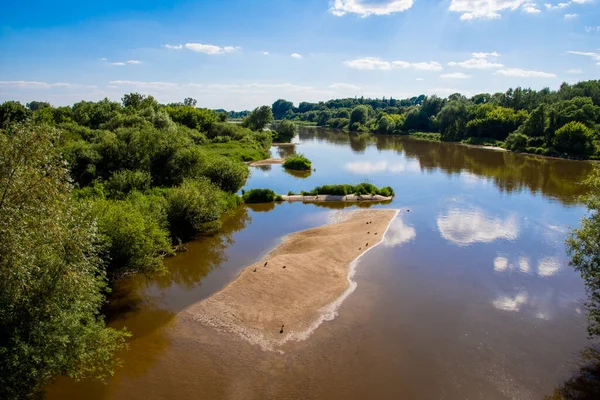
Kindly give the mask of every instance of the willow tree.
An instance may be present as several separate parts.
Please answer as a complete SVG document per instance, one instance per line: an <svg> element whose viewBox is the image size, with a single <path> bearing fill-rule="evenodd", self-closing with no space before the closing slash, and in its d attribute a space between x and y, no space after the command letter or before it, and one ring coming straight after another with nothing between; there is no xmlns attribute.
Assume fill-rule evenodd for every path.
<svg viewBox="0 0 600 400"><path fill-rule="evenodd" d="M116 352L125 346L126 333L107 328L98 311L105 300L103 294L106 289L105 273L98 255L99 245L97 230L88 206L72 201L70 179L65 164L55 147L56 133L52 128L26 124L10 124L0 132L0 361L0 399L28 398L40 393L42 387L58 375L67 375L74 378L105 377L113 371Z"/></svg>

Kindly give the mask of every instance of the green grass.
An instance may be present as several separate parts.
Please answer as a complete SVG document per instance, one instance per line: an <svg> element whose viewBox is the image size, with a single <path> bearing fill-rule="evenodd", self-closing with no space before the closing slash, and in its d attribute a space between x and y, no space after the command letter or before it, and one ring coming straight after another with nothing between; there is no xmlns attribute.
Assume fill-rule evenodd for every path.
<svg viewBox="0 0 600 400"><path fill-rule="evenodd" d="M438 133L415 132L410 133L408 135L414 138L422 140L435 141L441 141L441 135Z"/></svg>
<svg viewBox="0 0 600 400"><path fill-rule="evenodd" d="M273 190L269 189L252 189L243 193L243 197L244 203L269 203L275 201L280 201L282 200L281 196L276 194Z"/></svg>
<svg viewBox="0 0 600 400"><path fill-rule="evenodd" d="M250 144L231 141L226 143L212 143L202 146L208 153L221 156L226 156L229 158L235 159L246 162L251 161L256 161L269 158L269 152L262 149L260 145L256 144Z"/></svg>
<svg viewBox="0 0 600 400"><path fill-rule="evenodd" d="M380 195L388 197L394 196L394 189L388 186L380 188L367 182L356 185L345 184L327 185L323 185L315 188L311 191L307 192L302 192L303 195L339 195L341 196L353 194L362 195Z"/></svg>
<svg viewBox="0 0 600 400"><path fill-rule="evenodd" d="M293 155L286 158L283 167L287 169L299 171L311 171L312 167L311 161L305 157L301 154L296 154L298 155Z"/></svg>

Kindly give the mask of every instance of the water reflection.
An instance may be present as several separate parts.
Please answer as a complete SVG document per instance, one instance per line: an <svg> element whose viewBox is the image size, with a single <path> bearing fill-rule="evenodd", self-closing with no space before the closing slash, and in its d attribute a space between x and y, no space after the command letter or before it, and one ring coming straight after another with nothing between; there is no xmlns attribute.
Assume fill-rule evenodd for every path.
<svg viewBox="0 0 600 400"><path fill-rule="evenodd" d="M295 144L291 144L287 145L280 145L276 146L277 153L279 158L285 158L290 156L296 154L296 148Z"/></svg>
<svg viewBox="0 0 600 400"><path fill-rule="evenodd" d="M596 345L587 348L580 353L579 360L577 360L578 370L574 375L553 391L552 395L546 396L545 400L591 400L600 398L600 348Z"/></svg>
<svg viewBox="0 0 600 400"><path fill-rule="evenodd" d="M402 162L390 163L386 161L367 161L365 162L354 162L345 164L344 168L348 171L357 174L369 175L369 174L381 172L388 172L394 174L396 174L408 171L418 172L420 169L418 162L413 161L411 162Z"/></svg>
<svg viewBox="0 0 600 400"><path fill-rule="evenodd" d="M516 262L510 262L506 255L498 255L493 261L494 271L498 273L510 272L517 270L525 274L529 274L531 271L531 263L529 257L521 255ZM550 277L555 275L561 270L561 264L557 256L545 256L538 260L536 272L537 276L544 278Z"/></svg>
<svg viewBox="0 0 600 400"><path fill-rule="evenodd" d="M282 167L282 170L287 174L294 177L294 178L305 179L311 176L312 171L299 171L287 169Z"/></svg>
<svg viewBox="0 0 600 400"><path fill-rule="evenodd" d="M493 301L493 306L500 310L516 312L520 311L521 307L527 302L528 296L527 292L522 292L514 296L502 296Z"/></svg>
<svg viewBox="0 0 600 400"><path fill-rule="evenodd" d="M437 225L442 237L455 244L461 246L466 246L478 242L489 243L499 239L504 239L512 241L516 240L519 234L519 222L515 216L511 216L504 220L500 218L487 218L482 211L477 209L471 210L452 209L445 215L440 214L437 219Z"/></svg>
<svg viewBox="0 0 600 400"><path fill-rule="evenodd" d="M538 261L538 275L542 277L547 277L552 276L558 273L560 269L560 263L557 257L547 256Z"/></svg>
<svg viewBox="0 0 600 400"><path fill-rule="evenodd" d="M416 237L416 230L411 226L405 224L402 218L398 217L392 221L384 238L383 243L385 246L389 246L391 247L406 243L412 240Z"/></svg>

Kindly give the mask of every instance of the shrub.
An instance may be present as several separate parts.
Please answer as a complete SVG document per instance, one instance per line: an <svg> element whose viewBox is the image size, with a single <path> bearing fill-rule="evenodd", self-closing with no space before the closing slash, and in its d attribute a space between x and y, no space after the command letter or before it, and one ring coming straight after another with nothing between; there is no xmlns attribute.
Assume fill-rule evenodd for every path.
<svg viewBox="0 0 600 400"><path fill-rule="evenodd" d="M505 142L506 148L513 151L522 152L527 148L528 144L528 137L522 133L514 132L509 134Z"/></svg>
<svg viewBox="0 0 600 400"><path fill-rule="evenodd" d="M334 195L343 196L353 194L363 195L368 194L375 195L377 194L388 197L394 195L394 189L388 186L380 189L373 185L367 182L356 185L345 184L331 185L323 185L315 188L311 191L305 193L312 195L322 194L323 195Z"/></svg>
<svg viewBox="0 0 600 400"><path fill-rule="evenodd" d="M312 165L309 159L308 159L301 154L297 154L289 157L287 157L282 167L293 170L308 171L312 170Z"/></svg>
<svg viewBox="0 0 600 400"><path fill-rule="evenodd" d="M217 157L209 161L207 168L201 173L226 192L234 193L238 191L245 183L249 175L249 169L245 164L225 157Z"/></svg>
<svg viewBox="0 0 600 400"><path fill-rule="evenodd" d="M566 152L577 155L586 155L594 153L594 132L581 122L572 121L566 124L555 132L554 144L557 150Z"/></svg>
<svg viewBox="0 0 600 400"><path fill-rule="evenodd" d="M150 188L151 182L151 177L149 173L141 171L122 170L113 174L105 184L105 190L110 198L118 199L122 199L126 197L126 195L135 190L140 191L145 191Z"/></svg>
<svg viewBox="0 0 600 400"><path fill-rule="evenodd" d="M245 203L267 203L275 201L278 196L281 200L281 196L276 195L275 191L268 189L252 189L244 193L243 199Z"/></svg>
<svg viewBox="0 0 600 400"><path fill-rule="evenodd" d="M294 137L296 133L296 125L292 122L288 120L282 120L276 128L277 130L273 138L274 142L287 143L291 142Z"/></svg>
<svg viewBox="0 0 600 400"><path fill-rule="evenodd" d="M168 230L163 226L157 217L156 212L150 212L149 208L140 207L140 202L135 204L126 200L100 200L93 203L93 211L97 220L99 232L103 238L106 251L103 258L107 261L107 274L114 277L129 273L150 273L164 270L162 259L165 255L173 253Z"/></svg>
<svg viewBox="0 0 600 400"><path fill-rule="evenodd" d="M212 183L206 178L200 178L195 180L186 179L180 186L173 189L167 194L167 217L172 237L184 241L193 238L201 233L211 231L220 227L219 218L222 212L233 207L236 203L237 195L228 195L221 191L218 186Z"/></svg>

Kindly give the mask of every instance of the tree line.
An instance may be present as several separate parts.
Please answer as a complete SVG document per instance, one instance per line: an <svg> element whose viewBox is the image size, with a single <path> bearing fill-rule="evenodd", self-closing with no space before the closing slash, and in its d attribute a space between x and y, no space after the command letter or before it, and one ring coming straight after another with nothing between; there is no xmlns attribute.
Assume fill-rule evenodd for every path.
<svg viewBox="0 0 600 400"><path fill-rule="evenodd" d="M540 90L517 88L494 94L483 93L470 97L455 93L446 98L422 95L400 100L391 98L375 99L355 98L337 99L315 103L301 102L296 108L292 102L280 99L273 103L272 108L275 119L307 122L319 126L341 129L353 132L369 132L383 134L396 134L437 133L442 141L459 141L474 144L489 144L503 147L515 151L563 157L598 159L600 155L598 143L600 118L600 80L591 80L570 85L564 82L556 92L547 88Z"/></svg>

